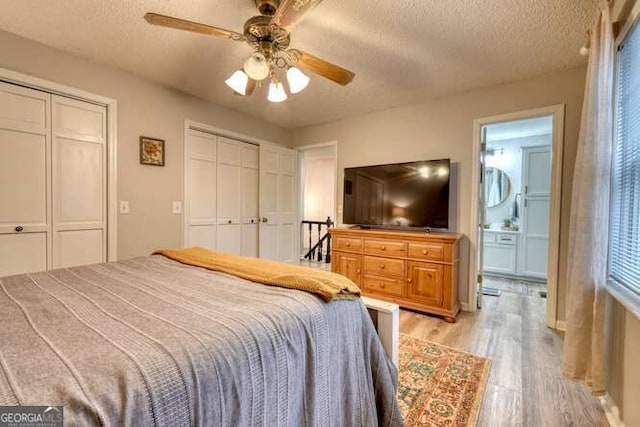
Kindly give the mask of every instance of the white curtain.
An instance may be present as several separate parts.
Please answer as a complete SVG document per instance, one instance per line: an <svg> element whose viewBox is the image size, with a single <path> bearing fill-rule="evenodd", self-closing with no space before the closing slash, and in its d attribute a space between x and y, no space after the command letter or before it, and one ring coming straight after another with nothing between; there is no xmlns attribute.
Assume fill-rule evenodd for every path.
<svg viewBox="0 0 640 427"><path fill-rule="evenodd" d="M604 333L608 238L608 222L612 153L614 57L614 40L608 5L604 1L599 21L591 32L589 60L577 154L573 179L567 284L566 331L563 354L563 371L566 376L585 381L595 395L603 394L605 390L604 365Z"/></svg>

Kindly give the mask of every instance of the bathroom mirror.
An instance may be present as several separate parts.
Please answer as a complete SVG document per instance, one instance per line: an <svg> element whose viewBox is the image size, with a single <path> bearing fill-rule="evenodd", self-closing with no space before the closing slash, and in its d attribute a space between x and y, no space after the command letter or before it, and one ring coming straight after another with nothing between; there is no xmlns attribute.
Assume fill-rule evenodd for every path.
<svg viewBox="0 0 640 427"><path fill-rule="evenodd" d="M511 182L509 176L501 169L493 167L487 167L485 170L485 204L487 208L497 207L506 201L511 191Z"/></svg>

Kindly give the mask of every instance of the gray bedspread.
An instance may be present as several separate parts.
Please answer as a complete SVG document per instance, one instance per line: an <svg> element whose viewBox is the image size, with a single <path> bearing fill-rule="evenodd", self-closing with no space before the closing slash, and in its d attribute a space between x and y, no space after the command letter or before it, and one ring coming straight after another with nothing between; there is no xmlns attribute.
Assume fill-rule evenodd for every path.
<svg viewBox="0 0 640 427"><path fill-rule="evenodd" d="M187 266L157 255L127 261L0 278L0 405L64 405L65 424L78 425L103 424L107 425L308 426L367 426L403 424L396 400L396 370L387 358L362 301L338 301L327 304L311 294L256 284L235 277Z"/></svg>

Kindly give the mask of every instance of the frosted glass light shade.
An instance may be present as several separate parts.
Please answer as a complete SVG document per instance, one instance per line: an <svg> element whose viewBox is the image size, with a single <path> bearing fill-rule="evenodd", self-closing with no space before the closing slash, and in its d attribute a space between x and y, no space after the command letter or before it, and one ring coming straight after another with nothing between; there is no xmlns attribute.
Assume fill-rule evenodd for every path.
<svg viewBox="0 0 640 427"><path fill-rule="evenodd" d="M264 55L260 53L255 53L245 60L243 68L245 73L253 80L260 81L268 77L270 72L270 67Z"/></svg>
<svg viewBox="0 0 640 427"><path fill-rule="evenodd" d="M249 77L242 70L238 70L232 74L225 82L229 87L237 93L244 96L246 94L247 84L248 86Z"/></svg>
<svg viewBox="0 0 640 427"><path fill-rule="evenodd" d="M296 94L300 92L306 88L309 83L310 78L303 73L296 67L290 67L287 71L287 78L289 85L290 91L292 94Z"/></svg>
<svg viewBox="0 0 640 427"><path fill-rule="evenodd" d="M272 81L269 86L268 101L276 103L281 102L287 100L287 95L281 82L274 82Z"/></svg>

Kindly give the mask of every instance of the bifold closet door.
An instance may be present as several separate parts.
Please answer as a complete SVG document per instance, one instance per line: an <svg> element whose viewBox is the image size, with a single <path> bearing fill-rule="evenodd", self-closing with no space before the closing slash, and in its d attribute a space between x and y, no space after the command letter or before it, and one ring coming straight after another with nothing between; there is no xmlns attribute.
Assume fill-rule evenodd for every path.
<svg viewBox="0 0 640 427"><path fill-rule="evenodd" d="M0 82L0 276L47 270L51 265L51 217L50 202L51 198L50 175L51 144L50 139L50 94Z"/></svg>
<svg viewBox="0 0 640 427"><path fill-rule="evenodd" d="M242 225L241 220L241 205L242 147L241 143L222 137L218 137L218 217L217 250L224 253L239 255L242 251L241 242Z"/></svg>
<svg viewBox="0 0 640 427"><path fill-rule="evenodd" d="M186 219L185 240L185 246L198 246L210 249L216 249L217 211L217 136L194 130L188 130L185 142L185 195L187 202L184 214Z"/></svg>
<svg viewBox="0 0 640 427"><path fill-rule="evenodd" d="M259 203L261 215L259 243L260 249L260 257L286 262L293 262L296 258L296 250L298 246L295 241L297 229L295 187L296 172L295 163L295 150L268 144L262 144L260 148L260 192Z"/></svg>
<svg viewBox="0 0 640 427"><path fill-rule="evenodd" d="M242 233L241 237L242 245L242 255L255 257L259 256L258 238L259 234L259 212L258 208L259 192L259 147L248 144L244 144L242 148L242 174L241 181L242 189L241 193L242 205Z"/></svg>
<svg viewBox="0 0 640 427"><path fill-rule="evenodd" d="M107 208L106 204L107 178L106 107L52 95L52 182L53 268L57 268L105 262L107 250Z"/></svg>

